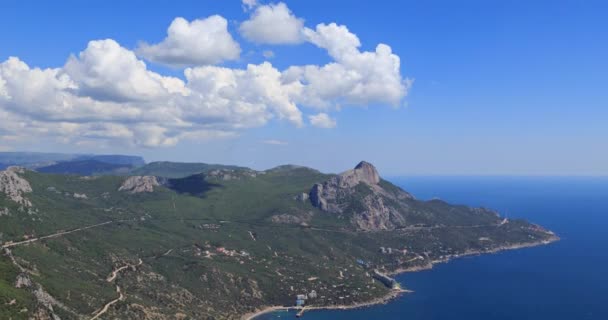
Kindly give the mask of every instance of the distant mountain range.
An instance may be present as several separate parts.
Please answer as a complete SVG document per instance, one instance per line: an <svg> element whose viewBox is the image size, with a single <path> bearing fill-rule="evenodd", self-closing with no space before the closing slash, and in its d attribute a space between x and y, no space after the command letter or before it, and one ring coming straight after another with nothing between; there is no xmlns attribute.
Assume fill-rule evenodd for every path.
<svg viewBox="0 0 608 320"><path fill-rule="evenodd" d="M48 153L34 152L0 152L0 169L3 169L9 166L19 166L31 169L53 166L59 163L63 163L73 161L83 161L90 160L110 164L121 165L131 167L136 167L145 165L145 162L143 158L139 156L119 155L103 155L81 154ZM95 167L96 163L90 163ZM79 170L82 170L82 166Z"/></svg>
<svg viewBox="0 0 608 320"><path fill-rule="evenodd" d="M145 175L169 178L181 178L218 169L235 170L247 169L239 166L188 162L178 162L162 161L147 163L141 156L117 155L100 155L24 152L0 152L0 171L10 166L18 166L44 173L81 175L85 176L114 175L124 176L129 175Z"/></svg>
<svg viewBox="0 0 608 320"><path fill-rule="evenodd" d="M87 176L109 174L121 175L128 174L133 169L133 165L117 164L93 160L71 160L69 161L63 161L47 166L36 168L36 171L44 173L67 174L73 174Z"/></svg>

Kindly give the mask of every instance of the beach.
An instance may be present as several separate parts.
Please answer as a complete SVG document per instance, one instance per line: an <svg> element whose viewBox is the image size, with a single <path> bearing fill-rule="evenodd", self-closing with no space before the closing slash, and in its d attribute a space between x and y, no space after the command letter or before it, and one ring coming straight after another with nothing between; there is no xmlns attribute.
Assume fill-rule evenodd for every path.
<svg viewBox="0 0 608 320"><path fill-rule="evenodd" d="M386 295L366 302L357 303L350 305L341 305L319 306L313 306L315 305L300 307L271 306L260 308L259 310L246 314L241 317L242 320L251 320L263 314L279 311L297 310L303 312L317 310L346 310L362 308L374 305L384 304L394 299L404 293L408 293L412 291L401 289L391 289Z"/></svg>

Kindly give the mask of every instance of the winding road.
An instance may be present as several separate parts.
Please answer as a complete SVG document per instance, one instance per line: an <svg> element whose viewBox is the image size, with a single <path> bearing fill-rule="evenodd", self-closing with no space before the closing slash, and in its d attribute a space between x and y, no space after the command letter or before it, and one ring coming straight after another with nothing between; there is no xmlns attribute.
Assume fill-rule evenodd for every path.
<svg viewBox="0 0 608 320"><path fill-rule="evenodd" d="M105 304L102 309L96 312L90 320L95 320L108 311L111 306L118 302L126 299L126 297L123 293L118 285L116 285L116 291L119 295L119 297ZM128 264L128 263L114 270L110 274L106 279L107 282L112 282L116 279L120 272L128 268L134 268L143 264L142 259L139 259L138 265Z"/></svg>
<svg viewBox="0 0 608 320"><path fill-rule="evenodd" d="M107 312L110 307L114 304L120 301L125 299L125 297L121 290L119 286L117 284L116 288L116 292L120 295L119 296L118 298L111 301L104 305L104 306L99 312L95 313L93 317L89 320L94 320L98 318L102 315Z"/></svg>

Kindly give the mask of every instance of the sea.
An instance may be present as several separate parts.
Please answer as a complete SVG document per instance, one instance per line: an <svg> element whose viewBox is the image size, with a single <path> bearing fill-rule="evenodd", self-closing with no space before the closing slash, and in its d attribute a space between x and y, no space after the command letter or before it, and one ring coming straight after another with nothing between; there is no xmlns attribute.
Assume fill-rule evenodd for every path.
<svg viewBox="0 0 608 320"><path fill-rule="evenodd" d="M570 320L587 319L608 320L608 177L423 177L418 176L388 179L420 199L440 198L451 203L493 208L510 218L524 218L556 232L562 240L548 245L456 259L436 266L430 270L398 275L396 279L406 288L414 291L385 304L354 310L323 310L306 312L302 318L307 320L366 319L406 319L419 320L452 319L481 320L493 319L500 320L525 319ZM295 317L295 312L280 311L258 316L255 320L287 319Z"/></svg>

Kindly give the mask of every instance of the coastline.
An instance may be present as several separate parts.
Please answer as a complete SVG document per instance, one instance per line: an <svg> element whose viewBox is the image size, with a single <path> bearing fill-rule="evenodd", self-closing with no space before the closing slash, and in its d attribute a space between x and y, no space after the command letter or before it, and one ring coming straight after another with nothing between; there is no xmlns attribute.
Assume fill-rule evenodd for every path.
<svg viewBox="0 0 608 320"><path fill-rule="evenodd" d="M346 310L363 308L371 306L385 304L403 294L413 292L409 290L399 289L392 289L385 295L366 302L362 302L349 305L312 306L298 307L273 306L263 307L255 311L243 315L240 319L243 320L252 320L263 314L279 311L297 310L301 312L317 310Z"/></svg>
<svg viewBox="0 0 608 320"><path fill-rule="evenodd" d="M364 302L347 305L317 306L294 307L276 306L268 306L259 308L254 311L241 316L240 320L253 320L257 317L264 314L279 311L298 310L302 312L316 310L346 310L362 308L376 305L385 304L404 293L410 293L414 291L404 289L392 289L386 295ZM441 259L433 260L424 265L405 268L401 268L387 272L388 275L393 276L409 272L414 272L432 269L435 264L442 263L446 263L454 259L471 256L486 254L492 254L504 251L547 245L560 240L559 236L553 235L545 240L500 246L487 251L473 250L460 254L447 256Z"/></svg>
<svg viewBox="0 0 608 320"><path fill-rule="evenodd" d="M430 261L423 265L404 268L399 268L395 270L387 272L388 275L393 276L404 273L422 271L432 269L435 264L446 263L454 259L471 256L476 256L486 254L492 254L504 251L547 245L560 240L559 236L553 235L551 237L545 240L530 242L513 244L500 246L487 251L473 250L467 251L461 254L450 255L443 258Z"/></svg>

